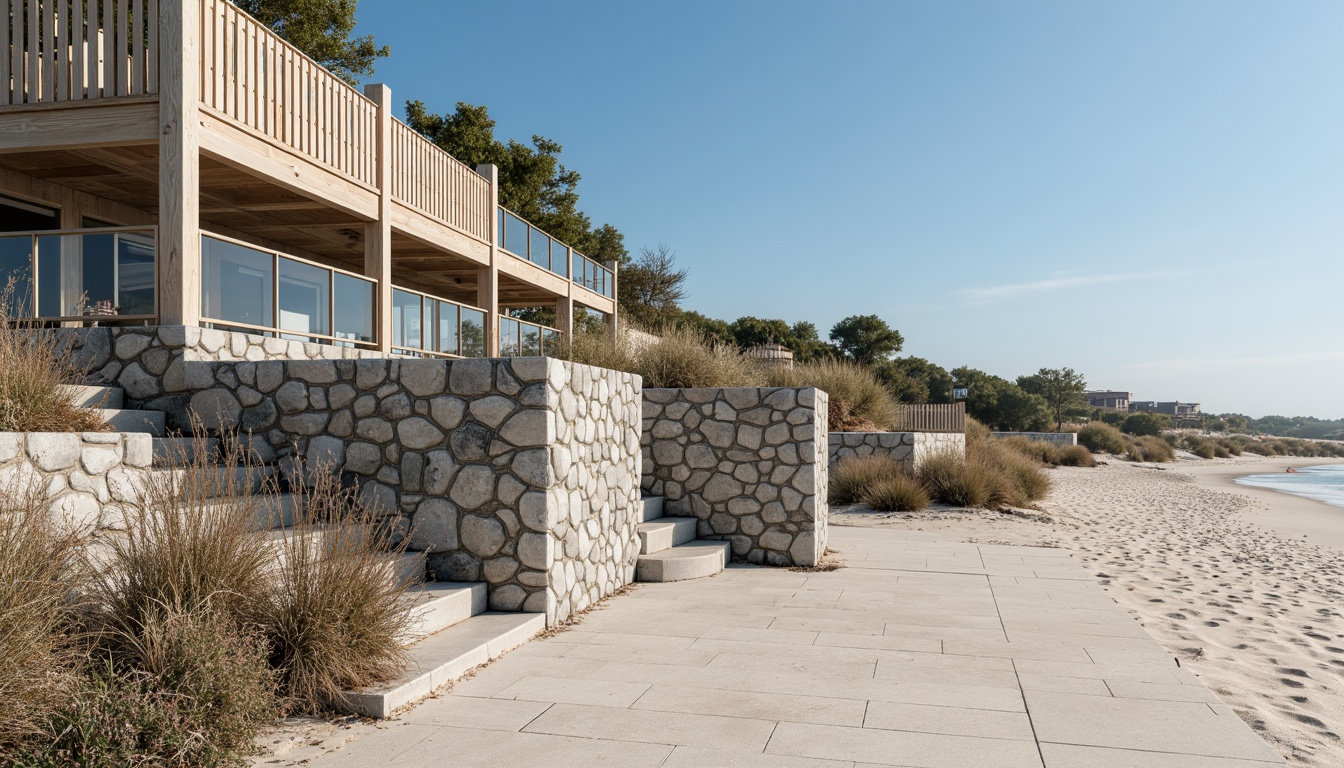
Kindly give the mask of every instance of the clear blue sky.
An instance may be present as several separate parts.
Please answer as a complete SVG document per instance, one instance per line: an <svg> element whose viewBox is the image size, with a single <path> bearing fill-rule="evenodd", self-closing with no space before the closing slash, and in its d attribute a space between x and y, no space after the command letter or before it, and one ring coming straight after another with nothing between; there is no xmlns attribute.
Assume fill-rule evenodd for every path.
<svg viewBox="0 0 1344 768"><path fill-rule="evenodd" d="M1046 366L1076 368L1097 388L1129 389L1142 399L1202 401L1206 410L1344 418L1344 1L972 2L463 2L368 0L360 4L360 29L394 48L372 80L389 83L396 101L416 98L442 113L459 101L488 105L502 139L542 134L563 144L565 163L582 173L582 206L595 222L617 225L631 250L666 242L691 272L687 307L727 319L748 315L813 321L823 333L850 313L877 313L904 333L907 352L951 368L965 364L1010 378Z"/></svg>

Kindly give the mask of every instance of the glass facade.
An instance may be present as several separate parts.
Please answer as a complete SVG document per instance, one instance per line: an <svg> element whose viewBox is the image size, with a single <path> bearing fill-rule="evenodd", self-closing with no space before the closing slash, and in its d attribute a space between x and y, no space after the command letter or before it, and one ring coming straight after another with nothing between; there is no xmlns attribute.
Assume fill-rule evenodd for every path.
<svg viewBox="0 0 1344 768"><path fill-rule="evenodd" d="M125 231L0 236L0 289L12 283L7 311L18 316L46 318L109 317L123 316L143 320L151 320L156 311L155 241L152 233Z"/></svg>
<svg viewBox="0 0 1344 768"><path fill-rule="evenodd" d="M279 283L279 326L281 330L297 332L298 336L285 335L298 341L314 335L331 336L331 287L332 271L317 266L281 258L278 265Z"/></svg>
<svg viewBox="0 0 1344 768"><path fill-rule="evenodd" d="M486 312L465 307L461 307L460 311L461 319L461 329L460 333L462 356L467 357L482 357L486 354L485 335L485 326Z"/></svg>
<svg viewBox="0 0 1344 768"><path fill-rule="evenodd" d="M206 236L202 236L202 317L223 323L247 325L262 328L275 328L275 254Z"/></svg>
<svg viewBox="0 0 1344 768"><path fill-rule="evenodd" d="M500 317L500 330L499 353L501 357L513 357L520 356L520 324L518 320L507 317Z"/></svg>
<svg viewBox="0 0 1344 768"><path fill-rule="evenodd" d="M334 336L339 339L346 339L371 343L375 341L374 318L375 292L376 283L336 272L333 277L334 296L333 307Z"/></svg>

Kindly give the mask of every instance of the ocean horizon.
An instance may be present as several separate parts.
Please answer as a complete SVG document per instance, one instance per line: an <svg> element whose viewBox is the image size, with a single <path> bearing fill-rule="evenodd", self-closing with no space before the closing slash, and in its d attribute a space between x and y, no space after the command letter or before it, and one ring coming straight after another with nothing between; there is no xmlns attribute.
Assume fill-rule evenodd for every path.
<svg viewBox="0 0 1344 768"><path fill-rule="evenodd" d="M1330 505L1344 508L1344 465L1324 465L1320 466L1300 468L1294 473L1283 472L1274 474L1252 475L1236 479L1237 484L1269 489L1324 502Z"/></svg>

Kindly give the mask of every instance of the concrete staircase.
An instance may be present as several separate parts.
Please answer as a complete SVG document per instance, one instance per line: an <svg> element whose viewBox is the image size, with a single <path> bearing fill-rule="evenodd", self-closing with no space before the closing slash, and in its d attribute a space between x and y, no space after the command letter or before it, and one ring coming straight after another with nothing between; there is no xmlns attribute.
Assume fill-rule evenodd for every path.
<svg viewBox="0 0 1344 768"><path fill-rule="evenodd" d="M731 557L731 546L730 542L696 540L698 519L687 517L667 517L663 515L663 497L645 497L643 501L642 520L637 529L642 547L636 565L636 582L668 582L712 576L721 572Z"/></svg>
<svg viewBox="0 0 1344 768"><path fill-rule="evenodd" d="M521 645L545 629L545 614L487 612L487 584L479 583L425 582L426 556L422 551L388 554L388 576L412 585L404 597L413 620L403 641L407 646L408 666L398 678L365 689L343 692L341 700L329 702L334 710L376 718L386 718L474 668ZM124 390L114 387L74 386L73 402L82 407L98 410L117 432L146 432L153 435L153 472L176 482L185 473L183 466L202 458L213 460L219 456L219 439L164 436L165 413L156 411L124 409ZM295 497L286 493L268 493L259 499L254 520L256 530L266 532L266 542L281 552L300 506ZM279 471L274 466L234 467L220 465L214 483L231 486L249 494L261 494L266 480ZM304 535L319 538L325 533L320 526Z"/></svg>

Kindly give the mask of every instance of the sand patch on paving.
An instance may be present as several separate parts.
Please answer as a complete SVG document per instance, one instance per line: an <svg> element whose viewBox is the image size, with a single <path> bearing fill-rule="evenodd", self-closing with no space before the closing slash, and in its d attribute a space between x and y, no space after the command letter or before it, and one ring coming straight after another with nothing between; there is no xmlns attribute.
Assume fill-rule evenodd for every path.
<svg viewBox="0 0 1344 768"><path fill-rule="evenodd" d="M831 524L889 526L961 536L964 541L1063 546L1071 550L1116 601L1139 619L1151 636L1173 653L1295 766L1344 767L1344 551L1324 543L1333 540L1332 522L1344 532L1344 510L1332 521L1333 509L1312 502L1217 485L1238 474L1281 471L1284 460L1177 464L1161 470L1117 462L1091 469L1060 468L1049 472L1056 486L1042 507L1051 523L986 512L944 511L913 515L872 513L853 508L836 510Z"/></svg>

